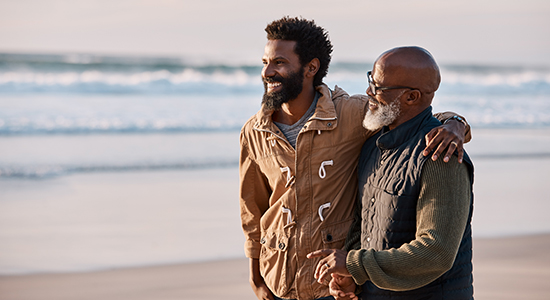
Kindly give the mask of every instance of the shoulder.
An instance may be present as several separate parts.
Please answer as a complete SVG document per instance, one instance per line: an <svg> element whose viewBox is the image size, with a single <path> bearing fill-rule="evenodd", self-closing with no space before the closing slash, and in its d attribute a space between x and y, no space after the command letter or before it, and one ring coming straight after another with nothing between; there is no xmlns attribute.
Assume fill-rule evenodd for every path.
<svg viewBox="0 0 550 300"><path fill-rule="evenodd" d="M335 86L332 96L332 100L334 104L335 109L340 121L349 121L351 126L361 126L362 121L365 115L368 103L368 98L364 95L350 95L338 86Z"/></svg>
<svg viewBox="0 0 550 300"><path fill-rule="evenodd" d="M430 159L426 159L422 169L422 175L423 179L427 179L428 181L439 182L443 180L456 179L460 178L465 179L469 179L468 172L468 168L466 164L458 162L458 158L456 155L452 155L447 163L443 161L442 157L434 161Z"/></svg>
<svg viewBox="0 0 550 300"><path fill-rule="evenodd" d="M259 115L260 111L258 113L250 117L244 124L241 129L240 134L240 138L241 144L245 143L246 145L246 140L249 140L254 133L255 132L254 128L259 122Z"/></svg>
<svg viewBox="0 0 550 300"><path fill-rule="evenodd" d="M332 96L332 98L334 102L339 104L357 108L364 108L365 106L368 102L368 98L366 95L358 94L352 95L350 96L346 91L341 88L337 86L335 86Z"/></svg>
<svg viewBox="0 0 550 300"><path fill-rule="evenodd" d="M241 129L241 134L246 132L250 132L253 128L255 124L257 124L259 120L257 114L251 116L244 124Z"/></svg>

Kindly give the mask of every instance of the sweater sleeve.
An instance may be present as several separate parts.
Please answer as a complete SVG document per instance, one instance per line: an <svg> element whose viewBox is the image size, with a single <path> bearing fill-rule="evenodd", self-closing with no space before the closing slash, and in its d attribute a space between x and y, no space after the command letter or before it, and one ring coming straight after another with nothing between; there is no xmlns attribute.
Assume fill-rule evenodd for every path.
<svg viewBox="0 0 550 300"><path fill-rule="evenodd" d="M401 291L416 289L428 284L442 275L452 267L457 253L468 218L470 204L471 186L467 168L464 164L459 164L455 155L449 162L426 160L421 178L421 188L417 205L416 238L409 243L403 244L400 248L378 251L371 249L351 250L347 257L347 268L358 285L362 284L369 280L382 289Z"/></svg>

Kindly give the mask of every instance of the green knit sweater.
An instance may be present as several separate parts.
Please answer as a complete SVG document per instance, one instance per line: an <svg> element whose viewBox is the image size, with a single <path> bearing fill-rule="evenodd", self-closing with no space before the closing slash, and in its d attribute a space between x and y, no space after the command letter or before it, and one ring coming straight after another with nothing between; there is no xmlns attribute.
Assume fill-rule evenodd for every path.
<svg viewBox="0 0 550 300"><path fill-rule="evenodd" d="M347 269L352 275L357 285L361 285L368 280L380 288L388 290L399 291L416 289L428 284L442 275L451 268L457 253L468 218L470 204L471 186L467 168L464 164L459 164L455 155L447 164L440 159L436 161L427 160L424 165L421 180L421 188L417 204L416 223L416 238L409 243L403 244L400 248L377 251L370 249L350 250L347 256ZM355 230L348 235L347 248L360 249L360 231Z"/></svg>

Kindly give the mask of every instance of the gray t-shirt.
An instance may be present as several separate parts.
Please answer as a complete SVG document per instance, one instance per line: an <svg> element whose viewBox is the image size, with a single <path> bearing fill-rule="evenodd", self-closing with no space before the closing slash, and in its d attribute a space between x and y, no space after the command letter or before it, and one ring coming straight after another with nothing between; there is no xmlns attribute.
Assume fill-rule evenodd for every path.
<svg viewBox="0 0 550 300"><path fill-rule="evenodd" d="M318 99L320 98L320 93L316 92L314 100L306 112L299 121L294 124L290 125L283 124L278 122L274 122L275 124L282 132L294 149L296 147L296 143L297 137L299 133L311 116L314 114Z"/></svg>

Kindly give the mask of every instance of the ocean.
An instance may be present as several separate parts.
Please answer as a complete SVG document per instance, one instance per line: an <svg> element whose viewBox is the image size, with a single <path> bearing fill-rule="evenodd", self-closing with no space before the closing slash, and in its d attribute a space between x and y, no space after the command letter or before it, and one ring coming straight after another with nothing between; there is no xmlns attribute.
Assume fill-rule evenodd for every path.
<svg viewBox="0 0 550 300"><path fill-rule="evenodd" d="M260 78L261 65L198 64L179 58L147 57L121 57L94 55L9 54L0 54L0 275L45 272L64 272L238 257L242 255L242 234L239 227L237 192L238 138L241 125L259 109L263 88ZM441 66L442 82L433 104L435 111L455 111L465 116L475 131L492 130L546 130L550 128L550 66L446 65ZM193 203L182 194L177 202L172 195L167 202L152 194L153 207L141 202L129 216L126 196L89 199L74 191L80 180L95 182L118 182L131 187L131 178L144 185L179 179L196 183L185 189L201 188L206 183L197 177L218 180L231 196L212 204L206 199ZM351 94L364 93L367 85L365 73L373 67L371 62L334 62L325 81L331 88L336 84ZM548 161L548 134L541 141L537 135L526 140L539 146L505 152L506 145L495 150L503 155L520 156L526 154ZM214 221L206 222L198 216L210 217L209 207L223 207L225 213L217 213ZM209 247L212 235L225 237L223 247ZM158 218L148 219L148 226L143 227L143 218L151 211L159 212ZM493 155L485 147L474 147L481 158ZM157 224L166 222L163 210L169 210L170 230ZM144 241L156 241L160 246L141 247ZM101 184L89 186L85 193L95 193ZM188 239L181 237L192 233L195 246L190 247ZM77 196L57 197L57 195L72 190ZM201 231L195 233L197 221L203 225ZM503 234L497 230L485 235ZM528 228L518 233L532 232ZM132 255L125 253L131 247ZM104 242L117 239L116 243Z"/></svg>
<svg viewBox="0 0 550 300"><path fill-rule="evenodd" d="M26 141L28 145L2 147L0 158L0 178L11 177L38 178L72 173L116 170L196 168L237 165L237 148L214 150L208 138L197 141L196 146L183 148L154 146L130 151L124 146L102 149L97 137L101 135L113 140L131 140L169 134L185 134L198 137L206 133L222 135L237 132L245 121L259 109L263 88L260 78L261 66L208 64L195 65L176 58L134 57L112 57L88 55L48 55L0 54L0 135L3 143ZM442 82L433 105L435 111L452 110L464 115L474 128L537 128L550 126L550 67L442 65ZM332 63L326 82L331 87L337 84L351 94L364 93L366 86L365 72L372 68L372 63ZM32 145L32 141L52 146L47 148ZM35 151L21 153L22 146ZM94 146L101 149L92 153L88 150ZM55 155L70 150L70 155Z"/></svg>

